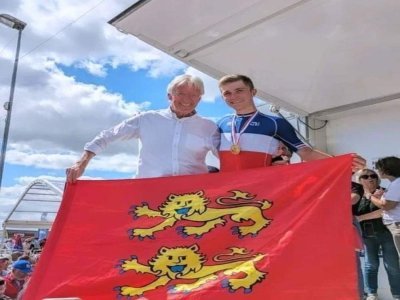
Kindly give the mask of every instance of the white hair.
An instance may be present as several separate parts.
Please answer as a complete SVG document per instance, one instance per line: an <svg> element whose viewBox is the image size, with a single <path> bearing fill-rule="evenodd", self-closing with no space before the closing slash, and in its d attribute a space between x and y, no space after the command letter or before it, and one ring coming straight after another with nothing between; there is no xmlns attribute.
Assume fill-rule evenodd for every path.
<svg viewBox="0 0 400 300"><path fill-rule="evenodd" d="M167 93L169 94L173 93L174 89L179 86L183 85L188 84L192 85L199 90L201 95L205 94L204 93L204 86L203 81L199 77L186 74L182 75L180 75L175 77L169 84L167 88Z"/></svg>

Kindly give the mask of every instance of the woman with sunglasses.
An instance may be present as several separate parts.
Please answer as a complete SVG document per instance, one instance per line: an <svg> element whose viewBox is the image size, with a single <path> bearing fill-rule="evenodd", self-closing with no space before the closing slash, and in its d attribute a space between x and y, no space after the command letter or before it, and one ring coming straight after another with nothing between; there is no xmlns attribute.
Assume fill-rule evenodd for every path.
<svg viewBox="0 0 400 300"><path fill-rule="evenodd" d="M365 169L360 172L358 179L359 183L363 186L364 192L363 196L354 208L354 213L359 221L362 232L362 236L365 247L365 268L364 277L365 287L367 294L367 300L377 300L378 280L378 273L380 261L379 258L379 252L381 248L385 268L388 275L389 282L393 299L400 300L400 272L399 259L392 236L390 232L383 223L382 218L382 210L371 201L371 194L377 197L384 192L379 185L380 181L378 176L373 170Z"/></svg>

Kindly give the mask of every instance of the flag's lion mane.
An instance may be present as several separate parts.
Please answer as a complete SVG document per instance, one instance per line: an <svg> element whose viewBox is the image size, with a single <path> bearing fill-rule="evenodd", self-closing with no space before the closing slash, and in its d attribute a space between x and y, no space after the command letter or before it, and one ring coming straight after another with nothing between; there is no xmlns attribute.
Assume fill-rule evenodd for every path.
<svg viewBox="0 0 400 300"><path fill-rule="evenodd" d="M179 195L177 194L170 194L165 202L163 202L159 208L162 215L169 218L173 217L179 220L184 216L189 216L195 213L201 214L205 212L207 208L208 200L204 195L204 191L199 191L195 193L188 193ZM179 209L183 208L187 208L188 209L187 213L183 214L178 213Z"/></svg>

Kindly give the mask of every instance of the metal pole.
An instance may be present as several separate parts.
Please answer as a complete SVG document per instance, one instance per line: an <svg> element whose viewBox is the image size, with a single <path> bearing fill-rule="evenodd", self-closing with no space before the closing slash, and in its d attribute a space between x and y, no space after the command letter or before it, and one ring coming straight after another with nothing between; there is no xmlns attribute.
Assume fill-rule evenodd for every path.
<svg viewBox="0 0 400 300"><path fill-rule="evenodd" d="M9 101L4 103L4 107L7 111L3 138L1 150L0 165L0 190L2 186L3 173L7 146L8 138L10 125L12 108L14 95L18 65L20 48L21 38L23 28L18 30L18 39L16 52L13 71L11 83Z"/></svg>
<svg viewBox="0 0 400 300"><path fill-rule="evenodd" d="M278 115L282 118L286 120L291 126L297 134L302 141L311 148L312 148L312 146L308 140L309 136L308 138L308 132L306 132L307 136L307 137L303 137L305 136L300 132L298 128L294 127L288 120L285 116L284 117L280 111L280 107L279 106L271 105L270 107L270 111Z"/></svg>

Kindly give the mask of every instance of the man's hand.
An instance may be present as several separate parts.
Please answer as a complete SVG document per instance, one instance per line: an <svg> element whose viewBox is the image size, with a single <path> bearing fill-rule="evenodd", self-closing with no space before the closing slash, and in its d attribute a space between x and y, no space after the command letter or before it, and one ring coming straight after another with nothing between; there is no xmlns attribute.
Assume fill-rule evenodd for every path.
<svg viewBox="0 0 400 300"><path fill-rule="evenodd" d="M95 153L89 151L85 151L82 156L80 160L79 160L73 165L69 168L66 169L66 175L68 184L69 183L75 183L78 178L83 175L84 172L89 162L95 155Z"/></svg>
<svg viewBox="0 0 400 300"><path fill-rule="evenodd" d="M84 173L85 167L79 161L69 168L66 169L66 172L67 182L71 183L75 183L78 178Z"/></svg>

